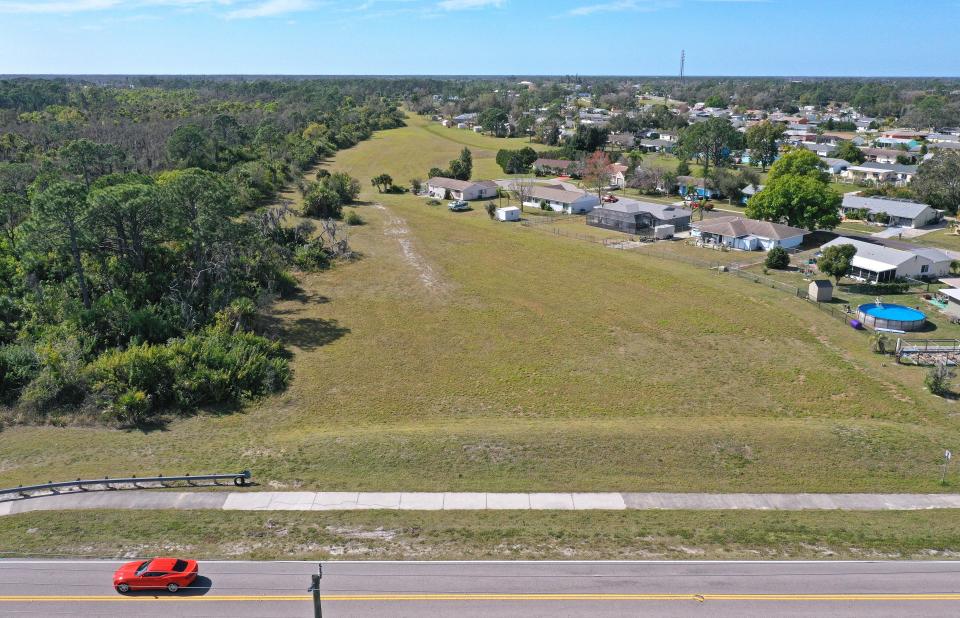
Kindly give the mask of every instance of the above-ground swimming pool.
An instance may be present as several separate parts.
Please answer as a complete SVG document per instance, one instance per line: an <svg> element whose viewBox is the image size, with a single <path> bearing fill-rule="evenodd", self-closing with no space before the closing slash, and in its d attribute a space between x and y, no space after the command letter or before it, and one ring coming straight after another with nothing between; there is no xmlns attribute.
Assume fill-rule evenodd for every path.
<svg viewBox="0 0 960 618"><path fill-rule="evenodd" d="M926 315L920 311L902 305L885 303L866 303L858 307L858 318L863 325L876 329L881 328L905 331L916 331L922 329L926 321Z"/></svg>

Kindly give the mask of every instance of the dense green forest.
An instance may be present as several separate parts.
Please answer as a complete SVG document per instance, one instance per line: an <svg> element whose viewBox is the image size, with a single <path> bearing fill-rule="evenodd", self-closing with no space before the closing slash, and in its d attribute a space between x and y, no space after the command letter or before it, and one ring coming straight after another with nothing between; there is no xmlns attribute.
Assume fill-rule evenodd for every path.
<svg viewBox="0 0 960 618"><path fill-rule="evenodd" d="M149 422L165 411L186 411L261 395L284 387L290 376L283 345L257 334L252 326L258 308L297 289L291 270L325 267L336 252L336 223L292 225L284 206L271 206L278 190L329 154L368 138L374 131L403 125L403 116L379 81L273 81L143 80L101 84L80 80L14 79L0 82L0 399L7 421L59 421L67 416L128 424ZM349 178L324 178L335 200L352 200Z"/></svg>

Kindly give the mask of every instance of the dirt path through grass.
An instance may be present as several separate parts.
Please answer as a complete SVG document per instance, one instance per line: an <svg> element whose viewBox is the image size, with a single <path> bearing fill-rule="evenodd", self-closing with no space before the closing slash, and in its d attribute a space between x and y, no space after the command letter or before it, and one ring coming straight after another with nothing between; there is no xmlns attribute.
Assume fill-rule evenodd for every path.
<svg viewBox="0 0 960 618"><path fill-rule="evenodd" d="M383 212L386 218L385 234L396 238L401 249L403 257L409 265L415 269L420 280L428 290L438 292L444 291L445 285L433 267L414 247L410 231L404 219L396 215L389 209L381 204L377 203L372 206Z"/></svg>

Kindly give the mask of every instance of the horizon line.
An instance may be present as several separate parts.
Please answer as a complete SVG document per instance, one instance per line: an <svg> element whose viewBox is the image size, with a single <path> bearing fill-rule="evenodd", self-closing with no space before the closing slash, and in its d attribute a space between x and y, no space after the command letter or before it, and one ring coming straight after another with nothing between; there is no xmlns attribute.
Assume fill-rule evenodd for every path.
<svg viewBox="0 0 960 618"><path fill-rule="evenodd" d="M162 73L156 72L136 73L100 73L96 72L80 73L54 73L0 73L0 79L15 78L100 77L175 77L289 78L413 78L417 77L434 78L520 78L524 77L541 78L612 78L671 79L680 80L679 76L666 74L592 74L570 73L563 74L511 73L470 74L466 73L335 73L321 74L299 73ZM907 79L960 80L960 75L926 75L838 74L834 75L794 74L775 75L771 74L703 74L701 75L684 75L684 79L743 79Z"/></svg>

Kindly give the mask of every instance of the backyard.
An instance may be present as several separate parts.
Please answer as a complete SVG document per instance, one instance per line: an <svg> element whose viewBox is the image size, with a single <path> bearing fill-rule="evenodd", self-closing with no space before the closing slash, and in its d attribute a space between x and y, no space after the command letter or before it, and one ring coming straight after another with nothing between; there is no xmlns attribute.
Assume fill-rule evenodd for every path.
<svg viewBox="0 0 960 618"><path fill-rule="evenodd" d="M349 230L360 259L318 274L302 275L302 292L269 308L264 323L292 348L294 377L288 390L231 413L215 410L150 430L120 430L95 426L12 426L0 433L1 485L102 475L250 470L264 488L380 490L917 491L949 491L939 484L938 466L943 447L960 443L951 403L922 390L923 371L896 366L870 353L864 337L790 295L740 279L637 251L619 251L518 225L492 222L479 204L472 212L454 213L412 195L377 194L368 179L385 172L401 182L455 157L467 141L473 150L476 178L498 177L493 156L506 141L432 126L415 117L408 127L384 132L327 162L330 169L349 171L364 183L363 202L355 208L368 223Z"/></svg>

